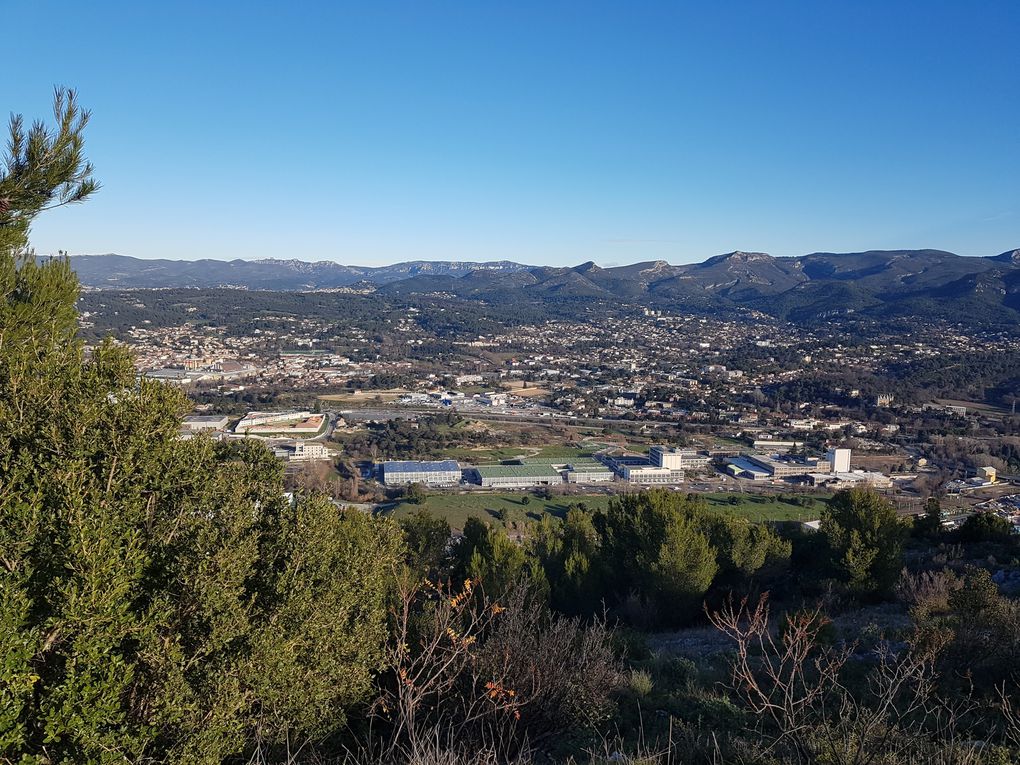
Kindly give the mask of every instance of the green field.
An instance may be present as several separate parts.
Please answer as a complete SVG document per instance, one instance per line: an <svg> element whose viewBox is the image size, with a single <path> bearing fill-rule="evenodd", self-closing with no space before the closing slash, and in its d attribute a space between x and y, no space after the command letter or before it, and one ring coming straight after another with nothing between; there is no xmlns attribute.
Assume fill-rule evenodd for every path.
<svg viewBox="0 0 1020 765"><path fill-rule="evenodd" d="M525 493L511 493L493 494L478 492L467 494L430 494L422 506L401 501L390 513L395 518L405 517L416 509L424 507L436 515L445 518L453 528L461 530L469 517L476 517L491 523L502 524L505 519L520 521L540 519L543 514L550 514L557 518L562 518L571 504L583 503L590 509L605 509L611 498L605 495L579 495L555 497L545 500L533 495L527 505L521 503ZM745 517L753 521L766 521L813 520L818 518L826 497L820 496L813 497L810 508L778 500L774 502L760 495L716 493L701 495L710 509ZM736 497L736 504L730 504L730 497Z"/></svg>
<svg viewBox="0 0 1020 765"><path fill-rule="evenodd" d="M755 495L735 493L708 493L700 495L707 503L710 508L728 511L755 521L781 521L798 520L802 521L818 519L829 495L813 495L808 498L812 501L810 506L803 506L784 501L771 501L772 495ZM737 504L731 504L731 497L736 497Z"/></svg>
<svg viewBox="0 0 1020 765"><path fill-rule="evenodd" d="M513 446L511 447L485 448L457 447L444 449L442 453L444 458L455 459L462 462L468 462L472 464L493 464L531 454L534 448Z"/></svg>
<svg viewBox="0 0 1020 765"><path fill-rule="evenodd" d="M493 464L521 457L541 460L546 459L563 459L564 461L581 456L588 456L592 455L592 450L560 446L512 446L506 447L473 449L468 447L450 448L443 451L444 457L469 462L473 464Z"/></svg>

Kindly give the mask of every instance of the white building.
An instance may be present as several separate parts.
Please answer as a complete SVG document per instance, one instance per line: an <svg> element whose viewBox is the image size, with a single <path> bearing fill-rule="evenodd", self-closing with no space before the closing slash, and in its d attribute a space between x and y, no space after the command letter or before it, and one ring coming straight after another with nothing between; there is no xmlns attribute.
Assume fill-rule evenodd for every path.
<svg viewBox="0 0 1020 765"><path fill-rule="evenodd" d="M289 462L305 462L331 459L331 454L325 445L317 442L308 442L301 440L277 445L273 447L274 455Z"/></svg>
<svg viewBox="0 0 1020 765"><path fill-rule="evenodd" d="M769 479L771 474L763 468L745 457L740 456L730 458L726 460L726 470L735 477L748 479L757 481Z"/></svg>
<svg viewBox="0 0 1020 765"><path fill-rule="evenodd" d="M429 486L456 486L460 481L462 476L459 464L454 460L444 460L440 461L391 461L383 462L381 466L383 481L385 485L390 486L420 483Z"/></svg>
<svg viewBox="0 0 1020 765"><path fill-rule="evenodd" d="M282 423L307 419L311 417L312 413L307 411L293 412L249 412L235 425L235 432L241 433L250 428L264 425Z"/></svg>
<svg viewBox="0 0 1020 765"><path fill-rule="evenodd" d="M578 463L567 465L566 476L567 483L581 483L579 484L612 482L614 479L614 474L612 470L603 464L592 461L583 463L579 461Z"/></svg>
<svg viewBox="0 0 1020 765"><path fill-rule="evenodd" d="M686 450L675 447L661 446L652 446L649 452L649 458L654 466L666 468L673 470L695 470L702 469L708 466L710 459L707 455L693 450Z"/></svg>
<svg viewBox="0 0 1020 765"><path fill-rule="evenodd" d="M808 482L815 486L824 486L830 489L837 489L861 487L888 488L892 487L892 480L887 476L878 472L857 470L859 471L823 473L812 473L807 476Z"/></svg>
<svg viewBox="0 0 1020 765"><path fill-rule="evenodd" d="M182 423L182 429L193 432L207 430L222 430L226 428L229 421L227 416L212 415L210 416L189 416L185 417Z"/></svg>
<svg viewBox="0 0 1020 765"><path fill-rule="evenodd" d="M545 464L524 464L522 465L501 465L479 466L473 469L480 485L487 488L524 489L563 484L563 474L552 466Z"/></svg>
<svg viewBox="0 0 1020 765"><path fill-rule="evenodd" d="M622 465L622 475L624 479L632 483L649 484L675 484L682 483L684 479L684 471L651 465Z"/></svg>
<svg viewBox="0 0 1020 765"><path fill-rule="evenodd" d="M851 469L850 465L851 449L847 448L833 448L828 453L828 460L830 464L830 473L849 473Z"/></svg>

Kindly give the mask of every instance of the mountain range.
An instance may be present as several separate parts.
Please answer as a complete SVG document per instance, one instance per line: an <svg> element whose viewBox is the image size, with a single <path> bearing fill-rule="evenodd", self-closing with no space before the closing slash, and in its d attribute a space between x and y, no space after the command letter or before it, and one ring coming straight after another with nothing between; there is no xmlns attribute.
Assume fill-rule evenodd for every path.
<svg viewBox="0 0 1020 765"><path fill-rule="evenodd" d="M382 267L349 266L329 261L308 262L294 259L224 260L205 259L192 261L159 259L149 260L113 254L71 256L71 263L83 286L105 289L176 288L233 288L291 291L303 291L338 288L362 282L379 285L422 275L462 276L475 271L513 272L531 267L507 261L477 263L471 262L425 261L404 262Z"/></svg>
<svg viewBox="0 0 1020 765"><path fill-rule="evenodd" d="M939 250L924 249L811 254L797 257L776 257L760 252L732 252L692 264L673 265L661 260L605 269L590 261L574 267L541 267L507 261L489 262L415 261L380 267L347 266L327 261L313 263L295 260L216 261L145 260L116 255L72 256L71 263L85 287L105 289L234 287L247 289L301 291L371 285L381 294L395 297L439 293L475 300L547 300L589 298L651 306L700 310L750 308L793 322L811 322L848 314L876 317L912 317L1020 324L1020 248L989 257L966 257Z"/></svg>

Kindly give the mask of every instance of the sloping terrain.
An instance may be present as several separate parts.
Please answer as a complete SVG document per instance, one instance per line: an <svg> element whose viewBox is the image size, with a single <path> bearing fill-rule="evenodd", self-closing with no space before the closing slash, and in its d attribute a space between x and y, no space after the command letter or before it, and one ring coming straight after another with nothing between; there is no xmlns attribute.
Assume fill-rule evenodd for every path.
<svg viewBox="0 0 1020 765"><path fill-rule="evenodd" d="M382 295L405 297L426 294L451 294L463 299L496 302L559 303L588 299L663 308L706 311L748 308L801 324L822 321L849 314L873 318L910 317L996 324L1020 324L1020 249L989 257L963 257L944 251L927 249L844 253L814 253L800 257L773 257L764 253L739 251L713 257L697 264L673 265L661 260L603 269L590 261L574 267L534 267L512 262L471 263L415 261L377 268L355 267L326 262L282 261L149 261L110 255L73 257L71 262L85 286L100 288L235 287L248 289L306 291L372 283Z"/></svg>

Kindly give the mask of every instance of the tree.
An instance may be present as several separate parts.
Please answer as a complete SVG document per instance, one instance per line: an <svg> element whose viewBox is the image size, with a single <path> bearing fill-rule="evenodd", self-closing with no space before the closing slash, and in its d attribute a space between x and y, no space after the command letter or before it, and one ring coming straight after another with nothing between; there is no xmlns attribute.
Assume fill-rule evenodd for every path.
<svg viewBox="0 0 1020 765"><path fill-rule="evenodd" d="M81 153L82 117L72 95L58 93L59 130L52 134L38 125L23 139L18 118L12 121L11 153L1 180L0 242L0 624L0 761L26 763L218 763L251 747L328 734L343 725L347 711L370 695L386 635L385 604L402 541L395 525L337 509L323 496L300 493L292 502L284 496L282 468L263 444L220 444L204 438L178 440L179 419L188 406L181 391L137 377L127 350L104 341L87 356L77 335L77 283L66 259L38 262L23 251L31 217L48 206L82 200L96 187Z"/></svg>
<svg viewBox="0 0 1020 765"><path fill-rule="evenodd" d="M644 600L653 602L667 621L675 623L699 612L700 600L707 591L718 569L715 550L699 527L697 520L700 500L690 501L685 496L660 490L614 498L606 512L595 515L594 524L602 539L601 567L603 571L612 572L610 598L618 602L635 592Z"/></svg>
<svg viewBox="0 0 1020 765"><path fill-rule="evenodd" d="M827 541L832 557L831 561L842 579L858 595L871 595L887 592L894 584L902 567L902 545L906 530L897 517L895 508L871 489L854 488L837 492L829 502L822 514L821 529Z"/></svg>
<svg viewBox="0 0 1020 765"><path fill-rule="evenodd" d="M559 611L569 614L597 614L601 609L606 596L600 549L602 541L590 513L575 507L569 510L562 523L557 524L547 515L537 524L532 540L532 546L550 583L552 605Z"/></svg>
<svg viewBox="0 0 1020 765"><path fill-rule="evenodd" d="M427 498L427 494L424 487L421 483L412 483L407 488L405 492L405 499L410 503L418 505L423 504Z"/></svg>
<svg viewBox="0 0 1020 765"><path fill-rule="evenodd" d="M979 512L971 515L967 518L957 531L957 537L961 542L970 543L992 542L1011 543L1016 541L1012 523L992 512Z"/></svg>
<svg viewBox="0 0 1020 765"><path fill-rule="evenodd" d="M499 598L523 581L531 582L534 590L544 597L548 592L548 585L538 560L520 545L511 540L501 527L491 527L473 516L465 524L462 537L456 549L458 578L480 581L489 595Z"/></svg>
<svg viewBox="0 0 1020 765"><path fill-rule="evenodd" d="M93 177L93 167L84 157L84 131L91 114L79 106L75 91L56 89L53 112L57 130L48 129L44 123L37 121L26 131L22 115L12 115L10 122L10 139L4 167L0 172L0 252L17 253L26 247L31 221L42 211L59 206L83 201L100 187Z"/></svg>
<svg viewBox="0 0 1020 765"><path fill-rule="evenodd" d="M404 533L408 563L414 572L430 576L446 567L448 562L448 549L452 532L449 523L443 519L435 516L425 508L418 508L409 517L400 520L400 526Z"/></svg>
<svg viewBox="0 0 1020 765"><path fill-rule="evenodd" d="M939 500L935 497L929 497L925 504L925 512L921 515L914 517L913 532L921 537L934 537L941 531L942 517L942 512Z"/></svg>

